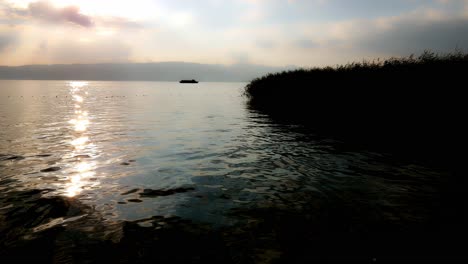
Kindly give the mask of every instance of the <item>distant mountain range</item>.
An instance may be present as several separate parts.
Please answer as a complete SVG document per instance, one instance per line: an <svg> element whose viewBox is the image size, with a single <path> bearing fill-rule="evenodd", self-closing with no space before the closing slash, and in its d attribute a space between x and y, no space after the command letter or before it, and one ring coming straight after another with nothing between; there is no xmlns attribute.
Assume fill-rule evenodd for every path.
<svg viewBox="0 0 468 264"><path fill-rule="evenodd" d="M222 65L212 64L205 64L178 62L162 62L158 63L117 63L95 64L67 64L45 65L7 66L0 66L0 79L35 80L103 80L126 81L178 81L184 79L195 79L199 81L214 81L233 82L237 81L246 82L271 72L276 72L288 69L294 69L294 67L273 67L249 64Z"/></svg>

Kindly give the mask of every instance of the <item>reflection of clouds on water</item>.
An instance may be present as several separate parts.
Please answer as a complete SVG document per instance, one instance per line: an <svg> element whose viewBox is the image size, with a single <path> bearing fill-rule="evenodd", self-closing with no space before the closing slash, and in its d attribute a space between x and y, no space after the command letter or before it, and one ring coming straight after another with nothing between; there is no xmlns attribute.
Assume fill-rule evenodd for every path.
<svg viewBox="0 0 468 264"><path fill-rule="evenodd" d="M71 96L75 104L75 116L68 122L73 125L74 135L74 139L69 142L74 148L72 155L74 157L78 157L78 163L72 168L71 175L68 182L65 187L65 196L72 197L79 195L85 188L91 188L99 185L99 182L91 180L95 175L96 162L90 161L82 157L86 157L86 151L91 150L96 148L96 146L90 142L90 138L86 134L90 125L89 116L88 111L84 110L85 106L83 105L86 99L88 83L86 82L69 82L68 85L70 89Z"/></svg>

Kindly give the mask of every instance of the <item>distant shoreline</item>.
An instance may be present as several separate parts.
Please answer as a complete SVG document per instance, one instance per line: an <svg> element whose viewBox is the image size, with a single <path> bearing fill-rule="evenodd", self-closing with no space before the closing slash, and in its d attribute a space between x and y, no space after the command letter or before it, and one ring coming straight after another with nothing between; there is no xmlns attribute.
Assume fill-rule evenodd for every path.
<svg viewBox="0 0 468 264"><path fill-rule="evenodd" d="M0 66L0 79L21 80L70 80L115 81L163 81L178 82L183 79L196 79L202 82L247 82L259 76L272 72L282 71L288 69L285 67L274 67L250 64L219 65L215 64L204 64L190 63L163 62L157 63L91 64L47 65L7 66Z"/></svg>
<svg viewBox="0 0 468 264"><path fill-rule="evenodd" d="M73 81L94 82L156 82L175 83L179 83L179 81L169 81L149 80L100 80L80 79L4 79L0 78L0 81ZM250 83L247 81L200 81L200 83Z"/></svg>

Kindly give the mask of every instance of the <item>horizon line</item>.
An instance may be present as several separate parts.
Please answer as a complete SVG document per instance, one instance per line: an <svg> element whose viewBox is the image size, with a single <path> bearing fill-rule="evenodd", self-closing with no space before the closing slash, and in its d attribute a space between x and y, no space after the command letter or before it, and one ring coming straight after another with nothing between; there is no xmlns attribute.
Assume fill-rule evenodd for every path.
<svg viewBox="0 0 468 264"><path fill-rule="evenodd" d="M301 66L294 65L274 66L262 64L248 63L234 63L230 64L212 63L189 62L183 61L161 61L159 62L108 62L86 63L63 63L41 64L34 64L12 65L0 65L0 67L10 67L12 68L17 67L40 66L65 66L88 65L112 65L135 64L164 64L175 63L188 64L201 65L224 66L226 67L243 65L256 66L275 68L297 67Z"/></svg>

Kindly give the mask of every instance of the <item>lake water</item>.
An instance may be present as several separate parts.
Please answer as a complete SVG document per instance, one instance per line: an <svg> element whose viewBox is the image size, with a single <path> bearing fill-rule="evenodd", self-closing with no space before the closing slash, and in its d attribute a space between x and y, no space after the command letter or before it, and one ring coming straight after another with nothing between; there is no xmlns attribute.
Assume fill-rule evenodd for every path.
<svg viewBox="0 0 468 264"><path fill-rule="evenodd" d="M197 262L212 260L238 262L264 262L345 257L359 257L370 261L390 255L387 247L380 247L371 242L378 238L399 248L395 254L423 256L430 253L430 245L421 251L405 249L402 244L423 241L435 232L438 238L444 235L453 215L446 202L448 172L431 165L399 159L393 155L359 148L334 139L316 135L301 125L275 122L266 115L248 107L242 93L245 83L212 83L184 84L159 82L0 81L0 246L0 258L15 259L30 258L48 261L81 262L104 260L172 262L178 260ZM353 247L357 242L366 244L367 248Z"/></svg>

